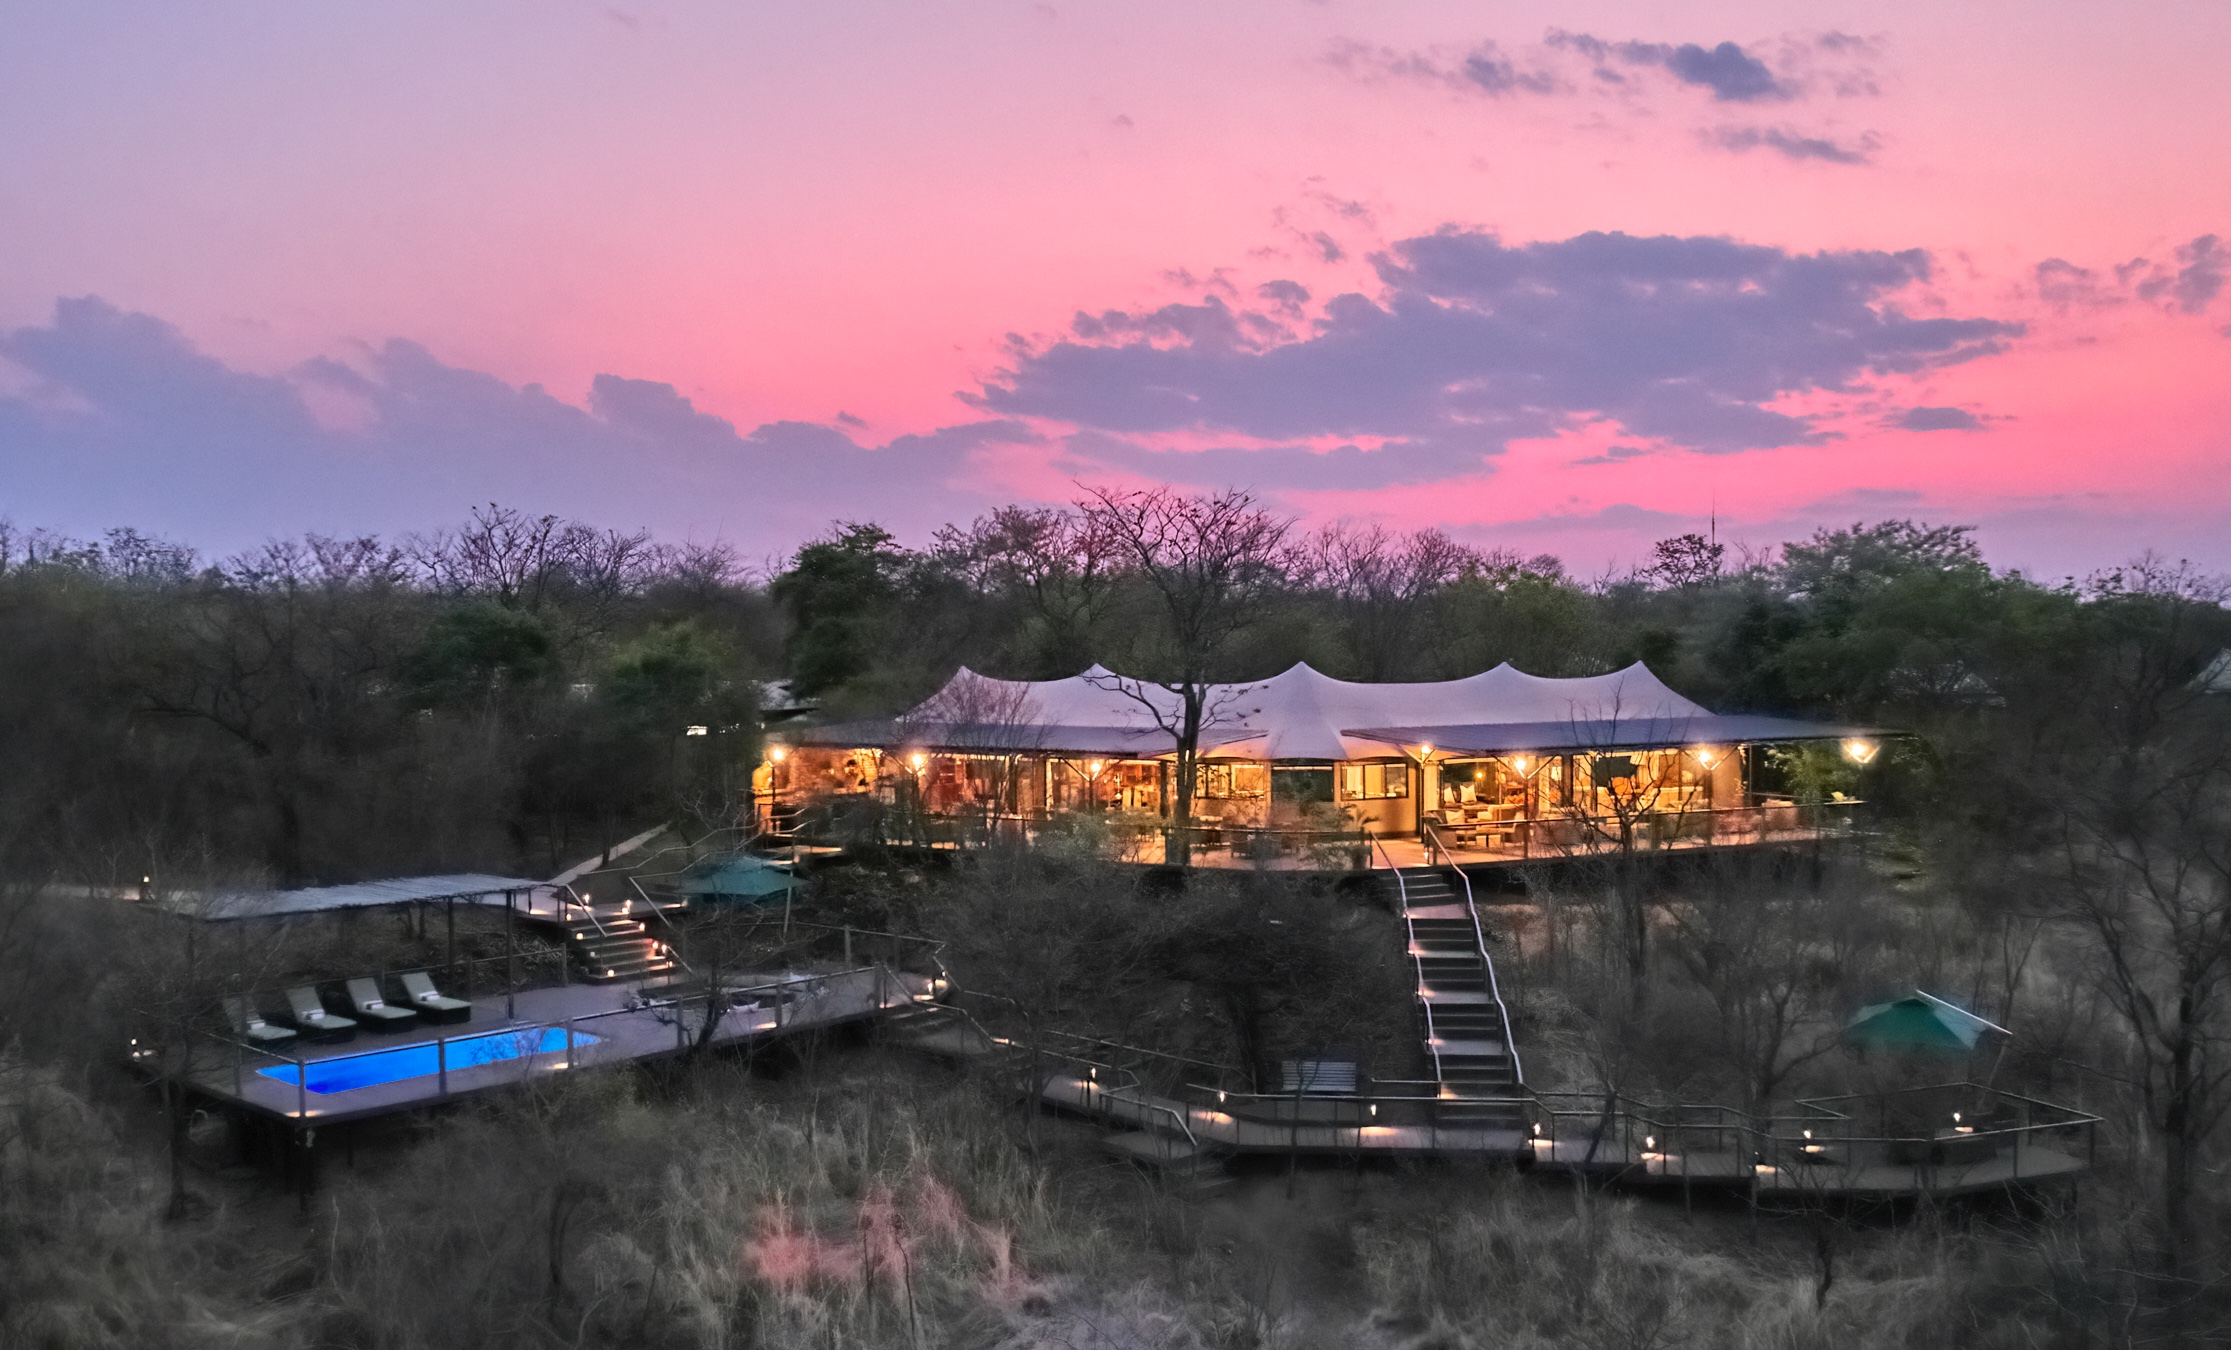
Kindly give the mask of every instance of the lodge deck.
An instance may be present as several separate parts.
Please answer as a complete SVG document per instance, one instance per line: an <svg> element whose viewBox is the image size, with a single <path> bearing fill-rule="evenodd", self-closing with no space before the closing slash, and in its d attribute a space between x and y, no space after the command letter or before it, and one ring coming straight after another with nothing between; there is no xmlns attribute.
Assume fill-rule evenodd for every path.
<svg viewBox="0 0 2231 1350"><path fill-rule="evenodd" d="M349 1044L301 1046L289 1055L275 1057L230 1040L201 1042L183 1079L189 1088L221 1104L287 1122L327 1124L392 1115L522 1086L572 1070L656 1061L684 1053L701 1029L706 998L651 994L647 999L630 985L575 984L527 991L477 1000L470 1023L415 1027L390 1035L361 1034ZM708 1044L726 1048L871 1019L927 1001L933 992L930 978L875 966L828 973L759 973L724 981L735 1004L724 1014ZM309 1086L320 1067L430 1044L435 1046L438 1070L323 1094ZM553 1047L494 1062L448 1065L448 1047L460 1041L508 1033L537 1037L518 1046L526 1051L554 1030Z"/></svg>

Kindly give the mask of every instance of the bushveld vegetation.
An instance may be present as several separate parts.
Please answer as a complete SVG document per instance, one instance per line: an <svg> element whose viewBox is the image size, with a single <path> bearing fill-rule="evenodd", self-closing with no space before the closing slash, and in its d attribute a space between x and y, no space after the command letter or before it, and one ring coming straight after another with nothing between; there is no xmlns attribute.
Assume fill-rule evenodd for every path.
<svg viewBox="0 0 2231 1350"><path fill-rule="evenodd" d="M1576 579L1558 563L1364 527L1300 533L1249 504L1108 496L1075 511L1005 510L910 550L873 525L841 525L769 575L733 555L492 508L433 538L288 541L220 562L123 530L96 544L0 529L0 1345L2078 1346L2209 1342L2227 1326L2224 1112L2231 1107L2231 694L2206 692L2231 633L2222 583L2158 560L2057 583L1991 570L1964 530L1883 521L1732 559L1709 538L1668 539L1633 573ZM1793 787L1849 790L1871 804L1863 848L1669 873L1644 892L1639 959L1617 876L1568 869L1492 913L1534 1083L1744 1106L1863 1086L1885 1066L1853 1060L1832 1034L1855 1005L1918 983L2016 1029L1996 1082L2102 1114L2100 1169L2038 1207L1750 1220L1457 1167L1269 1176L1232 1199L1187 1202L1101 1160L1082 1127L1036 1118L995 1080L844 1044L541 1087L364 1143L357 1167L331 1166L307 1215L269 1177L237 1173L121 1070L119 1049L152 1012L197 1017L248 947L224 953L120 895L473 868L543 875L662 819L692 830L732 822L758 751L758 686L780 678L833 713L896 711L964 665L1001 677L1067 676L1092 661L1171 683L1268 675L1300 659L1348 679L1449 678L1505 660L1538 674L1587 674L1638 660L1715 709L1831 715L1913 730L1862 771L1792 764ZM957 977L1036 1021L1259 1072L1283 1052L1342 1043L1385 1066L1410 1037L1398 939L1363 893L1243 873L1150 891L1078 846L936 868L903 858L830 876L810 902L832 918L942 937ZM1186 512L1226 522L1223 551L1187 551ZM1119 507L1164 511L1176 534L1127 533ZM356 937L370 965L407 936L368 928ZM327 958L257 951L290 971Z"/></svg>

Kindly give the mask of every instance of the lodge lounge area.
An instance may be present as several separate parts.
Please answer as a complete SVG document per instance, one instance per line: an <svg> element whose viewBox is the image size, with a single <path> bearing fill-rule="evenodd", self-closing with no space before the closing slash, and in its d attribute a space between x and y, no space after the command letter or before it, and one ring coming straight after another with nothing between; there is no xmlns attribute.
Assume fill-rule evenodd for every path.
<svg viewBox="0 0 2231 1350"><path fill-rule="evenodd" d="M1734 846L1813 837L1843 828L1857 802L1837 791L1796 792L1789 766L1800 759L1865 764L1880 744L1867 729L1783 718L1716 714L1675 693L1640 663L1608 675L1561 679L1529 676L1506 665L1460 681L1373 685L1334 680L1302 664L1260 683L1213 687L1200 740L1189 852L1196 864L1328 869L1568 857L1617 849ZM756 796L769 827L811 830L817 818L874 817L892 841L963 849L1006 836L1088 838L1116 859L1153 864L1167 857L1176 792L1173 694L1096 668L1064 681L996 681L963 669L935 696L901 718L785 729L756 776Z"/></svg>

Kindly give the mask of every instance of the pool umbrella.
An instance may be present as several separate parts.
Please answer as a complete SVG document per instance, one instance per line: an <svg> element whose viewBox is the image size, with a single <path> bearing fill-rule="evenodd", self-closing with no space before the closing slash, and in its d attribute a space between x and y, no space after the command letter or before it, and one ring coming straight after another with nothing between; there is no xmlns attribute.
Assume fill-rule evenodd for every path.
<svg viewBox="0 0 2231 1350"><path fill-rule="evenodd" d="M1846 1042L1862 1048L1909 1051L1919 1050L1958 1054L1971 1053L1987 1032L2010 1036L2007 1030L1954 1005L1919 990L1909 997L1860 1009L1847 1023L1843 1035Z"/></svg>
<svg viewBox="0 0 2231 1350"><path fill-rule="evenodd" d="M738 854L720 858L693 868L677 880L674 887L680 893L694 897L746 901L760 901L787 895L795 883L791 872L754 856Z"/></svg>

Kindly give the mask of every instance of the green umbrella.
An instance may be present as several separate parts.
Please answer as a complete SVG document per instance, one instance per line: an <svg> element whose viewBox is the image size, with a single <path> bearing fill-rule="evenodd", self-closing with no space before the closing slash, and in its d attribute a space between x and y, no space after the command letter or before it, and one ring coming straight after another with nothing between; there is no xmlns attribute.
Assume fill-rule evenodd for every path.
<svg viewBox="0 0 2231 1350"><path fill-rule="evenodd" d="M1987 1031L2011 1036L2005 1029L1932 995L1917 991L1909 997L1860 1009L1847 1023L1843 1035L1847 1043L1866 1048L1909 1050L1920 1049L1962 1054L1972 1052Z"/></svg>
<svg viewBox="0 0 2231 1350"><path fill-rule="evenodd" d="M695 867L676 881L675 889L684 894L708 898L754 901L785 895L795 883L789 870L752 855L730 855Z"/></svg>

